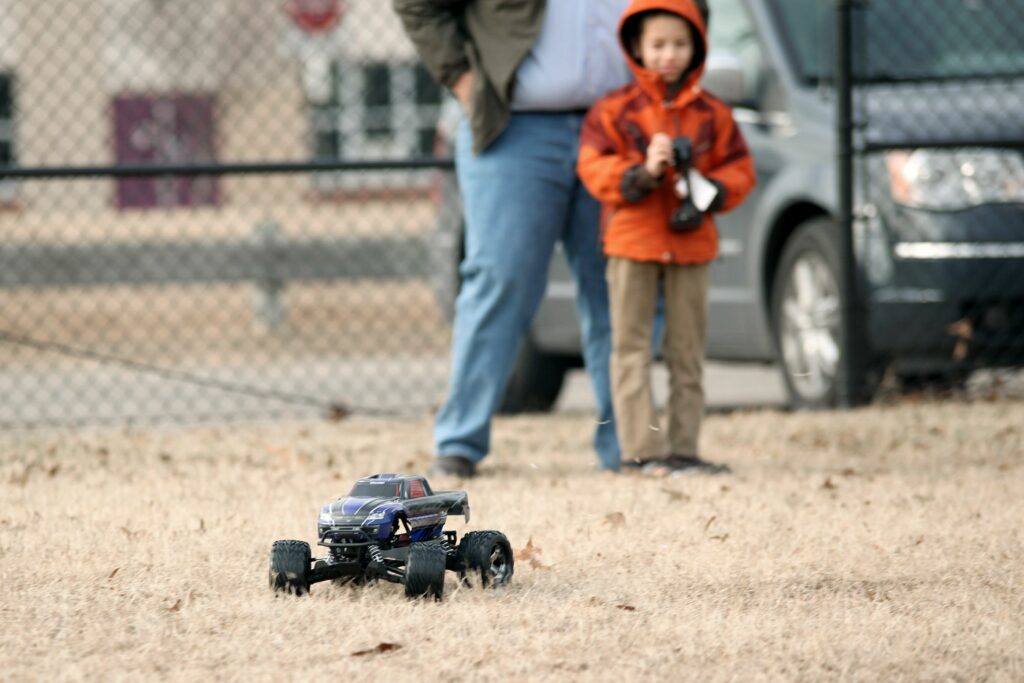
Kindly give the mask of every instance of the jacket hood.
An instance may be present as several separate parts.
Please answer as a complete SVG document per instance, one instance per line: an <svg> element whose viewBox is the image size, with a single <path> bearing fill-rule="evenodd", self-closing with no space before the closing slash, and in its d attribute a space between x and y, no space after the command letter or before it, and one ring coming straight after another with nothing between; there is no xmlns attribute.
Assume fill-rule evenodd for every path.
<svg viewBox="0 0 1024 683"><path fill-rule="evenodd" d="M628 65L641 88L658 101L664 101L668 87L656 72L646 68L639 63L633 53L633 44L640 32L641 14L656 10L670 12L679 16L689 22L694 31L695 46L692 64L683 77L684 83L675 96L676 102L685 97L699 81L704 70L707 51L706 26L696 5L692 0L633 0L620 19L619 26L619 36L620 44L626 56Z"/></svg>

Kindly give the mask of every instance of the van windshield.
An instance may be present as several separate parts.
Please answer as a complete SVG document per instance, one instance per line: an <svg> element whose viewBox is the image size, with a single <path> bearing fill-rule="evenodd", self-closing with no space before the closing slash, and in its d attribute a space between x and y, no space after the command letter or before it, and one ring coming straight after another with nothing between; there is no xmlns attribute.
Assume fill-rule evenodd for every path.
<svg viewBox="0 0 1024 683"><path fill-rule="evenodd" d="M876 0L854 8L853 17L855 78L863 82L894 82L1020 76L1024 71L1024 0ZM818 0L769 0L802 80L812 84L832 80L835 60L834 45L835 3Z"/></svg>

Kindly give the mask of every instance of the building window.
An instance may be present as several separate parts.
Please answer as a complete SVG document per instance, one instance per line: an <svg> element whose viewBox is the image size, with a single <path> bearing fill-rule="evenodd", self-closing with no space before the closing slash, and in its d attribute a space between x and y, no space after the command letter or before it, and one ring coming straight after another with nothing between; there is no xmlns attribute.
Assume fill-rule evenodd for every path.
<svg viewBox="0 0 1024 683"><path fill-rule="evenodd" d="M421 64L404 62L377 62L355 63L337 61L332 64L330 95L327 100L312 105L313 149L316 160L361 159L397 159L432 155L435 134L442 93Z"/></svg>
<svg viewBox="0 0 1024 683"><path fill-rule="evenodd" d="M368 139L373 140L386 140L395 132L391 114L393 107L392 82L391 69L386 63L368 64L364 67L363 78L363 129Z"/></svg>
<svg viewBox="0 0 1024 683"><path fill-rule="evenodd" d="M176 95L172 96L121 96L114 99L115 155L118 164L164 165L207 164L216 162L215 145L214 112L212 98L205 95ZM217 176L179 177L163 177L117 178L117 202L118 208L166 208L217 205L219 197Z"/></svg>
<svg viewBox="0 0 1024 683"><path fill-rule="evenodd" d="M16 159L14 141L14 88L13 77L6 73L0 73L0 167L16 165ZM15 183L11 181L0 181L0 201L8 201L14 198Z"/></svg>

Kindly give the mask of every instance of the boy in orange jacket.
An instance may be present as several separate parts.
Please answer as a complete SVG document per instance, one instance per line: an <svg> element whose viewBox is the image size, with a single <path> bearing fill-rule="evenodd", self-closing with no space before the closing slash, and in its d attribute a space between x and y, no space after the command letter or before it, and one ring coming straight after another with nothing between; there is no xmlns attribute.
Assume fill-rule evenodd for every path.
<svg viewBox="0 0 1024 683"><path fill-rule="evenodd" d="M619 36L635 81L595 102L584 121L577 170L585 186L602 203L604 249L606 254L612 329L611 379L614 409L624 465L651 465L660 469L721 472L729 469L700 459L698 437L704 409L702 378L707 312L708 264L717 256L717 231L711 213L732 210L755 186L754 166L745 142L728 106L702 89L699 82L707 53L706 27L694 0L634 0L620 19ZM664 354L670 377L667 440L658 428L650 387L650 341L659 285L664 289L666 320Z"/></svg>

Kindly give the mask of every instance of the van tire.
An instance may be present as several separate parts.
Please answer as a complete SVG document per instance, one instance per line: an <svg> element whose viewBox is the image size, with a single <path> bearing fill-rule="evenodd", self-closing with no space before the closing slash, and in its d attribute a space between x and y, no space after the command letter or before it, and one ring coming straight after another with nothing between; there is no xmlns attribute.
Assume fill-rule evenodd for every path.
<svg viewBox="0 0 1024 683"><path fill-rule="evenodd" d="M825 408L837 406L840 397L839 379L842 362L840 275L839 251L837 242L838 228L834 220L827 217L820 217L808 221L798 227L786 242L773 278L770 313L778 361L783 374L790 405L794 408ZM866 367L858 377L851 378L859 399L869 399L878 385L877 361L865 349Z"/></svg>
<svg viewBox="0 0 1024 683"><path fill-rule="evenodd" d="M513 370L499 405L498 412L507 415L524 413L547 412L553 408L561 391L567 371L571 366L571 361L566 356L546 353L539 349L528 333L520 345Z"/></svg>

